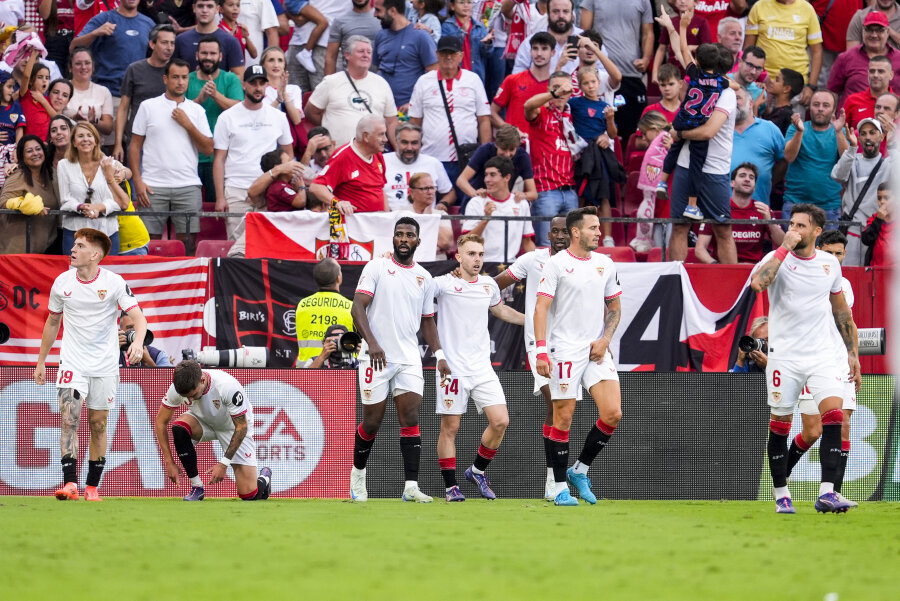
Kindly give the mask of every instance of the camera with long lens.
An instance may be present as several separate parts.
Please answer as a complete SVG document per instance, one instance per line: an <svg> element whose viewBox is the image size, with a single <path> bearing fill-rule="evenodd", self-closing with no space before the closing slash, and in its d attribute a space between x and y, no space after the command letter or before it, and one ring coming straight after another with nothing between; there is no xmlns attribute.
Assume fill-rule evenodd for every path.
<svg viewBox="0 0 900 601"><path fill-rule="evenodd" d="M767 341L765 339L755 338L745 335L740 338L738 345L740 350L746 353L749 353L754 351L758 351L764 354L768 353Z"/></svg>
<svg viewBox="0 0 900 601"><path fill-rule="evenodd" d="M329 355L329 362L332 367L357 367L356 356L359 352L362 339L356 332L348 331L341 335L338 341L336 350Z"/></svg>
<svg viewBox="0 0 900 601"><path fill-rule="evenodd" d="M135 329L130 329L124 331L125 342L120 346L120 350L124 352L128 349L135 339L136 333ZM150 346L154 339L153 333L147 329L144 340L144 346Z"/></svg>
<svg viewBox="0 0 900 601"><path fill-rule="evenodd" d="M260 368L266 367L269 359L269 350L265 347L242 347L237 349L226 349L220 350L209 348L196 352L192 349L182 349L182 360L195 360L203 365L215 367Z"/></svg>

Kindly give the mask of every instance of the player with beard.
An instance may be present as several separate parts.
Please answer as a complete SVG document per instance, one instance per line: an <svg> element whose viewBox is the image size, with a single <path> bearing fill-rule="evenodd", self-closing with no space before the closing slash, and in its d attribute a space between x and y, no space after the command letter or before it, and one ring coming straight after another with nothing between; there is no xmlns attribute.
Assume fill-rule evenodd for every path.
<svg viewBox="0 0 900 601"><path fill-rule="evenodd" d="M552 461L552 445L549 437L553 422L553 405L550 395L549 380L538 373L536 369L536 342L534 334L534 316L538 287L544 267L551 257L564 250L569 246L569 234L566 228L566 217L558 216L551 221L549 236L550 244L549 248L540 248L519 256L513 264L494 278L501 290L513 284L525 280L525 315L524 338L529 365L534 377L534 396L540 394L545 401L546 413L543 428L543 437L547 471L545 498L552 501L555 497L556 491Z"/></svg>
<svg viewBox="0 0 900 601"><path fill-rule="evenodd" d="M567 250L554 255L544 267L534 314L537 372L550 380L550 394L553 405L553 423L549 435L556 492L554 504L571 507L580 503L570 494L567 481L575 486L581 498L591 504L597 503L587 473L592 462L609 441L621 418L621 394L617 372L609 347L621 317L620 287L615 264L608 256L593 252L600 244L600 226L595 206L571 210L566 217L566 227L572 240ZM589 433L577 461L566 471L569 452L569 433L577 399L582 397L582 387L587 388L598 408L599 417ZM594 307L601 296L605 299L606 311L585 311L586 307Z"/></svg>
<svg viewBox="0 0 900 601"><path fill-rule="evenodd" d="M476 485L484 498L491 500L496 498L485 471L495 456L504 436L509 420L504 393L498 378L491 365L491 343L488 325L488 311L499 319L515 325L524 325L525 316L503 303L498 286L494 279L480 275L485 257L484 238L470 233L458 237L456 258L460 264L459 275L448 274L435 278L434 285L438 314L438 333L446 345L446 352L453 374L449 379L437 373L436 411L441 417L441 428L437 448L438 457L448 502L465 501L456 481L456 452L455 441L462 415L466 413L469 399L473 401L479 413L484 413L488 421L472 466L465 470L465 478Z"/></svg>
<svg viewBox="0 0 900 601"><path fill-rule="evenodd" d="M443 352L434 318L434 282L428 271L413 260L414 254L420 242L418 221L410 217L402 217L395 223L391 258L378 257L365 266L359 279L351 311L356 329L364 341L360 351L358 375L364 418L356 430L353 465L350 476L350 496L357 502L367 502L366 465L374 440L383 420L388 392L392 393L400 427L400 448L403 459L405 484L401 499L423 503L431 502L432 498L420 491L417 480L421 450L421 439L418 422L424 383L417 335L420 328L426 342L434 353L441 379L445 380L451 373Z"/></svg>
<svg viewBox="0 0 900 601"><path fill-rule="evenodd" d="M820 455L822 473L819 496L815 504L816 512L844 512L851 506L833 491L840 465L844 386L849 365L849 379L855 383L860 381L856 326L842 290L841 264L833 255L816 250L814 243L825 223L825 212L817 207L803 203L792 206L789 229L780 247L770 253L755 267L751 277L751 287L757 293L769 289L769 352L766 370L768 401L771 411L767 449L777 513L795 513L787 483L788 459L787 440L795 407L802 390L808 389L821 414L822 428ZM842 365L839 359L841 345L845 348L847 359Z"/></svg>

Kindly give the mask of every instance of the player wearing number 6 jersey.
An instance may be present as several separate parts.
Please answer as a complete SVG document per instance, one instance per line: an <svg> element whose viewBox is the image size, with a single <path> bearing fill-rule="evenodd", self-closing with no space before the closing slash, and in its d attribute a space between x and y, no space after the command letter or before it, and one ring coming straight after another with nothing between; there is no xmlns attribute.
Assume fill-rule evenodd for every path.
<svg viewBox="0 0 900 601"><path fill-rule="evenodd" d="M413 256L420 242L418 222L409 217L402 217L394 225L392 257L374 259L365 266L358 282L351 312L355 325L365 344L361 347L358 373L363 409L363 420L356 430L353 466L350 477L350 493L353 500L363 502L367 500L365 473L368 456L384 416L388 391L392 393L401 429L400 444L404 466L405 484L402 496L404 501L431 502L432 498L421 492L417 484L421 445L418 423L418 412L422 401L423 381L417 334L420 327L426 342L434 352L439 373L445 377L451 373L444 355L434 320L434 282L429 273L414 261Z"/></svg>
<svg viewBox="0 0 900 601"><path fill-rule="evenodd" d="M119 344L117 319L121 310L134 320L135 337L126 352L128 363L138 363L142 357L147 324L135 298L121 276L99 267L99 262L110 252L111 240L99 230L85 228L75 232L75 241L71 251L71 269L57 277L51 289L48 304L49 315L44 327L34 379L39 386L45 383L45 360L59 332L61 324L65 322L56 384L61 418L60 445L64 485L54 495L61 500L77 500L78 425L83 402L88 407L90 432L88 472L85 483L85 500L101 501L97 490L102 475L107 447L106 424L109 410L114 404L118 383Z"/></svg>
<svg viewBox="0 0 900 601"><path fill-rule="evenodd" d="M466 479L477 485L482 496L491 500L496 498L485 471L498 450L509 421L504 393L490 360L491 343L488 327L488 311L501 320L517 325L524 325L524 315L503 303L497 283L491 278L480 275L484 260L484 240L481 236L469 233L458 238L456 259L460 262L460 277L448 274L436 278L434 287L438 314L438 332L445 345L447 360L453 375L448 379L437 373L436 410L441 417L441 427L437 450L448 502L466 500L457 484L455 438L470 397L479 413L486 414L488 421L472 466L465 471Z"/></svg>
<svg viewBox="0 0 900 601"><path fill-rule="evenodd" d="M826 217L823 209L807 204L792 206L789 229L781 246L766 256L754 269L750 285L756 293L769 289L769 354L766 370L768 401L771 411L767 450L777 513L795 513L786 481L788 458L787 439L798 398L804 387L808 388L822 415L822 432L820 454L822 476L819 497L814 507L821 512L844 512L851 506L834 493L834 487L840 462L842 411L845 380L849 371L849 379L856 384L860 379L856 326L842 290L841 265L834 256L816 249L813 244L822 231ZM846 349L847 361L842 366L838 359L840 345Z"/></svg>
<svg viewBox="0 0 900 601"><path fill-rule="evenodd" d="M621 418L621 395L616 368L608 348L621 316L621 288L618 282L615 265L609 257L593 252L600 244L600 227L595 207L586 207L568 212L566 223L571 239L569 249L553 256L544 268L534 315L538 373L550 379L550 390L554 413L554 422L550 435L553 452L553 469L556 486L555 505L578 505L578 501L570 495L566 480L575 485L582 499L592 504L596 503L587 474L590 464L609 441ZM589 391L598 408L599 418L588 435L578 460L568 471L569 432L577 398L581 398L582 386ZM593 309L601 296L606 302L605 314Z"/></svg>

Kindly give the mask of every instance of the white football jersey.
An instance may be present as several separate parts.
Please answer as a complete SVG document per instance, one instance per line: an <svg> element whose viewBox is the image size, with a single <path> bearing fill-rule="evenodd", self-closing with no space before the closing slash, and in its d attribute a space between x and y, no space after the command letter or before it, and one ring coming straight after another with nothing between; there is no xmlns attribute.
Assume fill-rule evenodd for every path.
<svg viewBox="0 0 900 601"><path fill-rule="evenodd" d="M59 367L67 366L89 377L117 375L119 366L118 318L120 311L129 311L139 305L122 276L100 267L96 277L88 282L78 279L75 268L58 275L52 286L49 297L48 309L51 313L63 315L63 333Z"/></svg>
<svg viewBox="0 0 900 601"><path fill-rule="evenodd" d="M203 370L210 377L209 386L203 396L198 401L193 401L177 393L174 384L170 385L168 390L161 402L167 406L175 408L186 404L190 413L217 431L232 429L234 425L232 417L248 413L252 415L252 406L240 382L228 373L218 370ZM248 436L252 435L253 421L248 419Z"/></svg>
<svg viewBox="0 0 900 601"><path fill-rule="evenodd" d="M593 251L588 259L576 257L567 250L555 255L546 263L537 293L552 299L548 320L547 344L555 356L579 356L589 351L590 343L602 337L605 327L605 315L604 306L598 306L601 298L608 301L621 295L622 291L618 281L615 263L607 256Z"/></svg>
<svg viewBox="0 0 900 601"><path fill-rule="evenodd" d="M829 294L841 294L843 281L840 263L830 254L818 250L808 259L789 252L768 289L769 305L769 353L770 357L796 361L807 360L813 362L832 361L839 348L844 346L834 322ZM769 253L754 267L754 273L774 256L774 251Z"/></svg>
<svg viewBox="0 0 900 601"><path fill-rule="evenodd" d="M409 266L401 265L392 258L379 257L369 262L362 271L356 291L373 297L371 304L367 307L366 312L372 333L383 351L388 362L396 364L422 365L417 336L422 316L432 316L434 312L434 285L432 275L416 262Z"/></svg>
<svg viewBox="0 0 900 601"><path fill-rule="evenodd" d="M485 240L484 247L484 262L503 262L514 259L518 254L524 237L534 237L534 231L531 221L510 221L505 223L497 220L491 220L486 226L482 234ZM515 216L519 217L531 215L529 202L523 200L517 202L511 194L506 200L500 200L490 197L484 198L477 196L470 198L466 206L465 212L466 216L480 217L485 215L484 208L488 202L493 202L497 206L491 217L508 216ZM481 219L477 218L463 220L462 229L463 233L470 231L477 227ZM504 257L504 230L507 225L507 255Z"/></svg>
<svg viewBox="0 0 900 601"><path fill-rule="evenodd" d="M544 266L549 260L551 256L549 248L540 248L517 257L513 264L508 267L506 271L512 278L518 282L525 280L525 314L524 337L526 348L535 343L534 328L534 313L538 289Z"/></svg>
<svg viewBox="0 0 900 601"><path fill-rule="evenodd" d="M469 282L448 274L434 279L434 290L437 301L438 323L438 331L442 346L453 375L475 375L492 369L490 355L491 351L490 338L488 327L488 310L502 302L499 288L493 278L482 275L478 276L475 281Z"/></svg>

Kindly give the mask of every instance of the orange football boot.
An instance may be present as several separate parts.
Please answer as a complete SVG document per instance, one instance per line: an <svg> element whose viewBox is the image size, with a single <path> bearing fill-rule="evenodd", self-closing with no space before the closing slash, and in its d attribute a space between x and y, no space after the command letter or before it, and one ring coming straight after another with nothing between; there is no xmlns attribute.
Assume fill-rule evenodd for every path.
<svg viewBox="0 0 900 601"><path fill-rule="evenodd" d="M84 499L87 501L95 501L99 502L103 500L99 495L97 487L93 486L86 486L84 494Z"/></svg>
<svg viewBox="0 0 900 601"><path fill-rule="evenodd" d="M77 485L73 482L69 482L55 492L55 497L59 500L79 500L79 495Z"/></svg>

